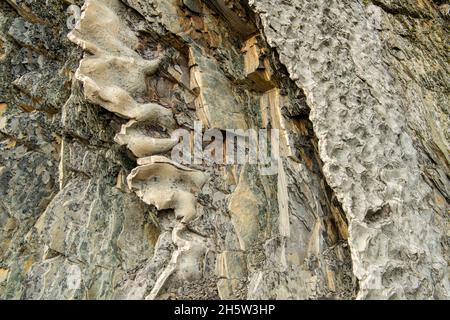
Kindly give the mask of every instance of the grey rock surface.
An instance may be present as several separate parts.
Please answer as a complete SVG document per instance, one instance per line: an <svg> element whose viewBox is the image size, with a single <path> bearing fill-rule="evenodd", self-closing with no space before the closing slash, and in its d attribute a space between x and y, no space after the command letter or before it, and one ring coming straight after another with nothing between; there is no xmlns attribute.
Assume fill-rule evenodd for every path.
<svg viewBox="0 0 450 320"><path fill-rule="evenodd" d="M9 0L0 2L0 299L448 299L450 294L448 265L450 253L449 112L448 1L347 0L343 1L271 0L228 1L129 0L43 1L34 0ZM99 63L88 73L106 90L113 84L129 89L127 100L139 105L155 103L171 111L177 127L193 131L195 119L202 121L203 127L221 130L275 128L281 131L281 157L276 175L263 176L257 165L189 165L190 169L209 177L200 190L192 191L193 214L182 222L175 207L160 205L155 188L154 180L126 181L148 162L114 140L128 120L106 109L115 103L97 98L108 96L101 92L87 92L79 71L80 61L91 58L90 45L75 46L67 37L87 3L106 3L123 26L116 38L99 23L93 37L88 26L80 39L94 39L104 51L95 53ZM141 63L163 58L156 71L135 77L119 67L123 53ZM169 131L154 120L133 122L133 128L147 138L166 139ZM117 56L106 71L96 72L111 55ZM170 157L170 152L161 151L158 156ZM185 191L180 183L175 189Z"/></svg>
<svg viewBox="0 0 450 320"><path fill-rule="evenodd" d="M448 185L449 147L448 87L449 77L448 51L445 47L448 40L448 19L439 12L437 3L409 1L341 1L337 2L313 1L256 1L249 1L259 13L269 44L277 50L291 77L306 94L311 112L311 118L319 143L320 156L324 163L324 175L341 203L349 221L349 242L352 253L353 269L360 283L359 298L396 298L400 299L449 298L448 263L448 196L446 190Z"/></svg>

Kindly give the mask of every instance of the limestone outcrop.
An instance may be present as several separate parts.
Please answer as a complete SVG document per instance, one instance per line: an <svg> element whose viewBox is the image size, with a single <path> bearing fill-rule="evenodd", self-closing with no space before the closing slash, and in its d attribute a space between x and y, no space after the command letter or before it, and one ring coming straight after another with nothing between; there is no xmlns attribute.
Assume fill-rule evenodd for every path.
<svg viewBox="0 0 450 320"><path fill-rule="evenodd" d="M448 54L444 44L448 36L448 16L442 16L436 1L425 1L422 5L415 1L402 2L392 1L342 1L329 4L318 1L296 1L296 6L278 1L256 1L249 1L261 15L261 19L269 44L278 50L281 62L285 64L291 77L305 92L311 112L311 118L319 143L320 156L324 163L324 174L342 205L349 221L349 244L351 248L354 272L360 281L360 298L433 298L448 299L449 290L448 257L448 205L446 189L438 186L448 185L449 124L448 109L448 87L449 73Z"/></svg>
<svg viewBox="0 0 450 320"><path fill-rule="evenodd" d="M318 0L195 0L7 0L0 3L0 299L449 299L450 214L448 22L450 18L448 1L343 0L334 2ZM269 153L279 147L279 155L269 173L260 163L211 163L203 159L209 143L234 150L224 138L243 139L249 152L255 142L247 132L263 129L268 140L276 128L279 139L256 147ZM194 153L190 163L175 162L172 152L180 147L180 138ZM197 136L199 130L214 129L214 136L203 140ZM171 135L183 128L184 136Z"/></svg>

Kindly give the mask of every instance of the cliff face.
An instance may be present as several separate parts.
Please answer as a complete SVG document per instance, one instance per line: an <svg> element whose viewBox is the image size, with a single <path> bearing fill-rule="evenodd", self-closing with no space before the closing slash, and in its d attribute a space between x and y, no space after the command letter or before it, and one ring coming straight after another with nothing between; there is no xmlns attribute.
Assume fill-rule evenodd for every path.
<svg viewBox="0 0 450 320"><path fill-rule="evenodd" d="M261 16L268 41L280 54L280 60L287 66L290 75L305 92L315 132L319 141L319 154L324 163L324 175L341 203L348 219L354 273L360 281L360 298L448 298L448 244L446 237L448 233L449 165L449 107L448 6L436 1L385 1L361 2L341 1L331 4L319 1L297 1L295 6L269 1L253 1L254 6Z"/></svg>
<svg viewBox="0 0 450 320"><path fill-rule="evenodd" d="M391 1L310 1L252 0L248 1L194 0L107 0L63 1L9 0L0 3L0 284L0 298L11 299L319 299L324 298L347 299L449 299L449 127L448 2L427 0ZM225 136L232 130L278 129L280 155L274 174L266 174L258 164L175 163L171 154L179 141L170 136L178 129L185 129L189 146L202 147L194 132L200 123L204 129L216 129L216 135Z"/></svg>

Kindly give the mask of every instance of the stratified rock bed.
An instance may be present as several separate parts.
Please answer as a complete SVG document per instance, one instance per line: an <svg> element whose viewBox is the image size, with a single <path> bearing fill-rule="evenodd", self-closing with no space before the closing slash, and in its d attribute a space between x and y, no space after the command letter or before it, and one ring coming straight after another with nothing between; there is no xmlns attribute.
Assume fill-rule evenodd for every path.
<svg viewBox="0 0 450 320"><path fill-rule="evenodd" d="M449 299L450 174L449 165L449 75L448 38L449 4L445 1L347 0L343 1L219 0L105 0L65 1L9 0L0 3L0 299L436 299ZM171 150L179 141L169 136L178 128L194 131L194 121L202 121L203 127L221 130L279 128L281 157L276 176L263 176L257 165L181 165L170 160ZM76 25L69 23L79 8L81 14Z"/></svg>

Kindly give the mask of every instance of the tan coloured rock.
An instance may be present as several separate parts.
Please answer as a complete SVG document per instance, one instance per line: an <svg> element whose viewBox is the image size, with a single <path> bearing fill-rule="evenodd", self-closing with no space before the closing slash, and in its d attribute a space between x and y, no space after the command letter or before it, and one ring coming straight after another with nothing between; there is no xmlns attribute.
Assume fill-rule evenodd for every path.
<svg viewBox="0 0 450 320"><path fill-rule="evenodd" d="M93 55L83 58L76 73L76 78L82 82L86 99L122 117L131 119L115 137L114 141L129 148L138 159L138 167L131 172L127 179L129 189L135 192L145 203L154 205L158 210L174 209L175 217L180 220L172 230L172 242L177 248L173 253L168 265L156 280L147 299L157 299L166 283L173 275L181 281L193 281L201 278L202 274L201 269L203 257L206 250L203 238L187 229L186 225L197 217L196 196L208 179L206 174L180 165L162 156L155 156L169 151L178 143L178 139L149 137L140 127L141 124L159 125L169 129L174 129L175 123L171 110L154 103L137 103L132 96L146 94L146 77L155 73L160 65L160 59L149 61L143 59L134 51L139 43L132 31L118 18L122 7L117 0L87 0L84 6L84 12L76 29L68 35L71 40Z"/></svg>
<svg viewBox="0 0 450 320"><path fill-rule="evenodd" d="M78 73L74 75L80 50L67 43L65 23L78 20L76 1L0 0L0 205L0 299L9 299L305 299L351 299L357 297L364 299L436 299L448 297L449 227L449 148L447 23L449 6L441 1L346 0L338 1L306 0L268 0L248 1L108 0L86 1L79 24L69 35L85 52ZM151 201L172 208L157 214L156 208L141 201L127 186L126 177L135 158L168 153L174 141L167 139L172 129L190 128L196 117L194 108L206 127L233 128L276 128L282 131L278 176L262 176L255 167L213 165L207 169L211 177L200 192L192 176L184 184L186 169L152 158L137 159L140 166L156 165L148 178L133 180L137 192L154 191ZM157 170L168 175L160 191ZM130 152L118 147L114 141L127 146ZM180 214L180 203L188 204ZM115 113L104 112L91 103ZM197 163L196 171L207 167Z"/></svg>
<svg viewBox="0 0 450 320"><path fill-rule="evenodd" d="M230 199L228 208L230 212L233 224L239 240L241 250L245 250L251 248L254 244L258 236L260 230L258 217L260 210L257 197L251 189L245 169L244 169L240 176L238 184Z"/></svg>
<svg viewBox="0 0 450 320"><path fill-rule="evenodd" d="M176 281L187 282L201 279L203 272L203 265L204 257L207 247L204 239L200 236L189 231L184 223L180 223L172 230L172 241L178 247L173 253L168 265L159 276L146 300L153 300L157 299L169 279Z"/></svg>
<svg viewBox="0 0 450 320"><path fill-rule="evenodd" d="M235 251L236 252L230 251L223 251L217 258L216 272L219 278L236 279L244 279L247 274L247 268L246 264L245 255L243 252Z"/></svg>
<svg viewBox="0 0 450 320"><path fill-rule="evenodd" d="M180 165L164 157L158 156L147 157L138 160L139 167L135 168L130 174L128 178L128 184L130 189L134 191L144 202L154 205L160 210L169 209L174 209L177 218L180 218L183 223L187 223L196 218L196 199L193 192L199 192L208 179L207 174Z"/></svg>
<svg viewBox="0 0 450 320"><path fill-rule="evenodd" d="M245 114L245 108L236 100L232 90L232 84L223 74L219 69L216 62L202 54L199 48L190 48L189 53L189 62L191 69L191 90L198 92L198 96L195 101L198 116L206 126L225 130L230 129L247 129L248 126Z"/></svg>
<svg viewBox="0 0 450 320"><path fill-rule="evenodd" d="M132 120L126 124L122 126L121 131L115 137L114 141L121 145L126 145L129 150L131 150L136 157L145 157L164 153L169 151L178 143L178 139L168 138L165 139L161 138L153 138L146 135L137 127L139 123L134 120Z"/></svg>
<svg viewBox="0 0 450 320"><path fill-rule="evenodd" d="M83 83L85 97L89 101L117 114L122 117L139 121L150 121L170 128L175 124L170 110L154 103L137 103L132 96L145 93L146 89L145 78L156 72L160 64L160 59L149 61L142 59L135 50L138 44L138 39L119 17L120 3L116 0L101 1L97 0L88 0L85 4L81 19L74 30L68 35L69 39L74 42L93 55L85 57L81 62L75 76Z"/></svg>

